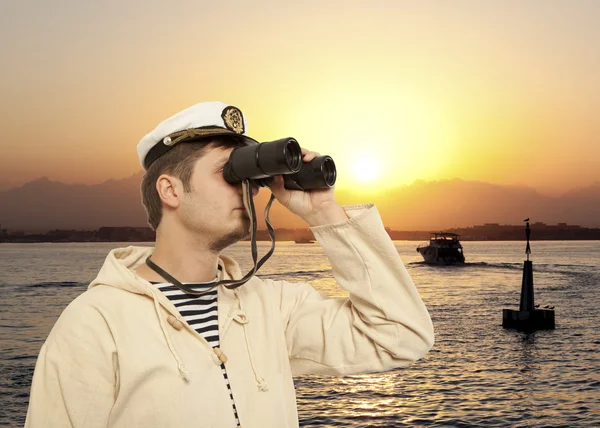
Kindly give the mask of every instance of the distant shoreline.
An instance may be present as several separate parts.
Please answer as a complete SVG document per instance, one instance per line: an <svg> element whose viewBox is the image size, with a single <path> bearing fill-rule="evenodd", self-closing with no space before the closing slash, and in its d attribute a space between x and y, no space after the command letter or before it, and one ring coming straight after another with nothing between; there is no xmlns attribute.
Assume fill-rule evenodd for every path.
<svg viewBox="0 0 600 428"><path fill-rule="evenodd" d="M156 233L149 227L102 227L97 230L54 230L43 233L10 232L6 229L0 229L0 243L64 243L87 242L155 242ZM460 241L522 241L526 240L525 229L523 225L502 225L493 223L461 228L450 228L442 231L458 234ZM563 223L552 225L538 222L531 225L531 241L583 241L600 240L600 228L589 228ZM397 231L386 227L386 231L392 240L403 241L429 241L432 232L440 232L440 230L416 231ZM274 230L277 241L316 240L310 229L291 229L282 228ZM267 230L258 230L256 237L258 241L271 241Z"/></svg>

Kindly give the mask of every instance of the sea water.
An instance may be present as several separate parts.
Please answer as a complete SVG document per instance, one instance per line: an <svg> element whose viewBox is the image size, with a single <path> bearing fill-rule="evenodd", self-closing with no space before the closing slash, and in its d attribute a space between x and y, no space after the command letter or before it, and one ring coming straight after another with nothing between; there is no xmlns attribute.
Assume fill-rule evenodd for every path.
<svg viewBox="0 0 600 428"><path fill-rule="evenodd" d="M396 241L395 245L431 314L435 330L435 346L424 358L407 368L376 374L340 377L304 376L295 378L300 425L308 427L381 427L438 426L470 427L543 426L553 427L600 426L600 241L532 241L536 305L556 307L556 329L528 334L502 328L502 308L518 309L525 247L524 242L463 242L467 263L462 266L432 266L424 264L416 249L418 242ZM34 365L40 348L57 318L68 303L85 290L100 268L109 250L132 243L41 243L37 244L0 244L0 427L16 427L24 425ZM327 259L319 245L281 242L270 260L261 268L260 276L306 282L331 297L346 297L347 293L337 285ZM241 242L225 252L238 260L243 270L251 269L249 242ZM268 250L270 244L260 242L259 249L262 255Z"/></svg>

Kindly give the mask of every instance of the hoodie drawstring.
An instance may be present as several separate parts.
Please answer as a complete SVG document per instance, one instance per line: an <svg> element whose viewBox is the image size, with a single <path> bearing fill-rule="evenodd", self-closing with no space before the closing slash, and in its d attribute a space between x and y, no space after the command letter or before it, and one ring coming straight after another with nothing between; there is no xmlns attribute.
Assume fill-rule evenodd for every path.
<svg viewBox="0 0 600 428"><path fill-rule="evenodd" d="M190 381L190 374L187 370L185 366L177 352L171 340L169 335L163 318L160 313L160 307L158 301L154 292L150 291L151 296L153 300L157 317L169 349L177 363L179 373L182 378L186 381Z"/></svg>
<svg viewBox="0 0 600 428"><path fill-rule="evenodd" d="M260 376L256 368L248 336L247 327L249 320L243 308L243 305L237 289L233 289L239 303L240 310L235 312L233 319L237 322L242 325L244 334L245 341L251 365L259 391L268 391L268 384L264 378Z"/></svg>
<svg viewBox="0 0 600 428"><path fill-rule="evenodd" d="M233 289L239 305L239 309L230 311L229 316L242 326L247 350L251 366L257 385L259 391L263 392L268 391L268 384L264 378L259 374L255 364L247 328L249 320L247 315L244 310L242 301L237 289ZM156 314L162 331L170 351L177 363L178 370L182 378L186 381L190 381L190 374L176 350L167 331L164 319L161 315L161 309L157 298L155 294L152 290L147 290L153 300ZM218 364L224 363L228 360L219 348L213 348L213 357Z"/></svg>

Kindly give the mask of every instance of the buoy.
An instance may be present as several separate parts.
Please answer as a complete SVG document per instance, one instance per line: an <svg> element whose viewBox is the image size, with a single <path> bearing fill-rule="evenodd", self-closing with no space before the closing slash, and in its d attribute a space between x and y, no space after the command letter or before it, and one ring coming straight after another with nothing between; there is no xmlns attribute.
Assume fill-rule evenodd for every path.
<svg viewBox="0 0 600 428"><path fill-rule="evenodd" d="M534 304L533 266L528 256L531 252L529 239L530 235L529 219L526 219L526 230L527 244L526 249L527 259L524 263L521 293L519 310L503 309L503 319L502 326L505 328L515 329L523 331L531 331L547 329L555 329L555 314L553 309L537 309L540 306ZM549 306L544 307L549 308Z"/></svg>

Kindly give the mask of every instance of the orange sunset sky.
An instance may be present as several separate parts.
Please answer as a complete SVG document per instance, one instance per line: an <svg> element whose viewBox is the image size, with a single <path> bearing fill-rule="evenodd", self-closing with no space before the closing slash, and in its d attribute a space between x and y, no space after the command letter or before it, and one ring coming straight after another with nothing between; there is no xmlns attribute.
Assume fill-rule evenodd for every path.
<svg viewBox="0 0 600 428"><path fill-rule="evenodd" d="M135 149L139 139L163 119L197 102L219 100L240 107L247 116L249 134L262 142L290 135L309 148L334 157L339 171L338 186L380 189L425 180L460 178L500 184L526 184L550 195L600 181L600 1L355 1L249 2L233 0L218 2L192 1L2 1L0 16L0 119L1 123L0 190L6 190L43 176L66 183L95 183L127 177L141 170Z"/></svg>

